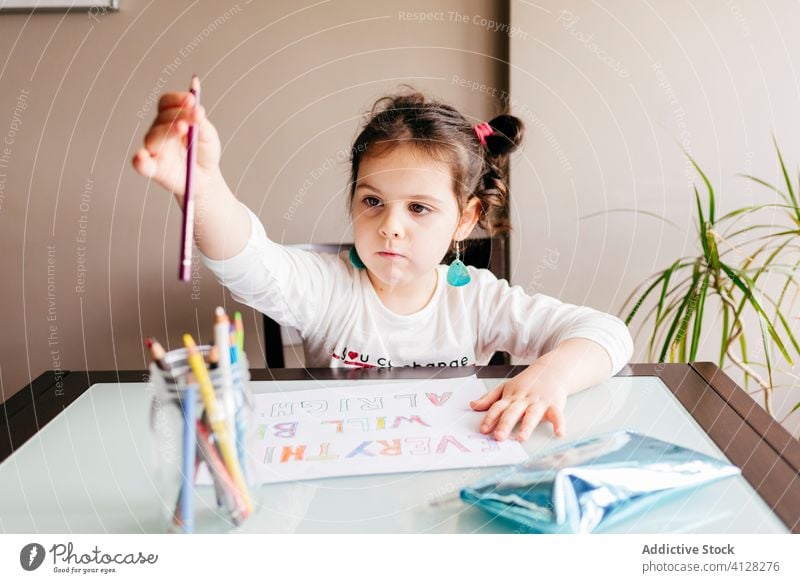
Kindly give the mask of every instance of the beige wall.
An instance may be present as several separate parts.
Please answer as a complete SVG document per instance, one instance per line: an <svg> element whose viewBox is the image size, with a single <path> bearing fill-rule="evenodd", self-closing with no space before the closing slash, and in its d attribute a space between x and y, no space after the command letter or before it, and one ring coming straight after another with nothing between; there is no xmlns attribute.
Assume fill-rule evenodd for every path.
<svg viewBox="0 0 800 583"><path fill-rule="evenodd" d="M12 142L0 147L0 225L2 252L0 380L5 399L46 369L141 369L147 365L141 339L152 334L173 347L185 331L208 338L214 305L236 307L202 268L195 300L190 286L176 281L181 216L170 196L134 173L129 162L153 116L150 94L185 89L193 71L203 76L203 100L224 141L223 172L239 197L259 214L273 238L284 242L337 241L349 238L343 193L348 166L336 160L349 148L363 112L378 97L406 81L456 103L466 114L480 120L494 113L492 101L453 82L453 76L499 87L507 86L508 33L492 29L489 20L506 22L507 3L486 1L332 2L210 2L121 0L121 12L93 17L87 14L0 14L0 139ZM246 311L247 349L254 367L264 364L258 344L260 319ZM437 11L433 22L410 21L400 12Z"/></svg>
<svg viewBox="0 0 800 583"><path fill-rule="evenodd" d="M512 220L524 226L511 238L513 271L516 283L568 300L616 313L634 287L647 276L670 265L678 257L700 254L691 184L706 192L680 148L687 148L712 180L717 192L718 216L737 207L776 201L769 191L734 175L748 172L776 184L782 182L771 136L774 132L796 182L800 149L800 38L797 34L800 6L794 2L630 2L625 0L511 2L511 24L523 33L511 36L511 89L520 115L530 122L526 149L512 169ZM797 368L793 371L774 353L783 370L776 375L777 384L795 386L776 393L776 413L780 419L800 398ZM704 316L708 342L700 346L699 360L717 361L721 332L719 302L711 301ZM615 213L584 219L590 213L631 207L660 215L673 222L677 228L651 216ZM645 361L652 320L637 338L634 361ZM749 347L758 361L760 337L756 322L750 318ZM795 334L800 333L800 305L788 311ZM771 223L776 218L764 213L750 224ZM739 383L744 377L736 368L725 369ZM797 433L800 415L795 415L787 426ZM642 320L638 317L631 328L637 333ZM777 289L767 280L767 290Z"/></svg>

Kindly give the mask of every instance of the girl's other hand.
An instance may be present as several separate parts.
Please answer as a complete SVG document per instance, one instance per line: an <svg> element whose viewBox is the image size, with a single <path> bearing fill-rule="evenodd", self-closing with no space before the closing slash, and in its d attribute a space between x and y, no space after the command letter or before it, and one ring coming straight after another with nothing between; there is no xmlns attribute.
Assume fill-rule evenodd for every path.
<svg viewBox="0 0 800 583"><path fill-rule="evenodd" d="M515 436L518 441L527 440L535 428L543 420L549 421L553 426L555 435L561 438L565 433L564 410L566 403L568 392L562 381L563 376L556 367L544 365L538 366L534 364L515 377L501 384L470 404L475 411L488 411L480 424L480 432L486 434L491 433L498 442L510 437L517 422L521 421L519 429Z"/></svg>

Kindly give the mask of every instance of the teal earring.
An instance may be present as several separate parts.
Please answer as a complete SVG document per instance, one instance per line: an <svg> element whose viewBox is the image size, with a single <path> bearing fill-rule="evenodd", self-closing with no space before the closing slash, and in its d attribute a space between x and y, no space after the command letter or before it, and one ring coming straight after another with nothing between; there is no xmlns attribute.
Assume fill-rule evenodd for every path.
<svg viewBox="0 0 800 583"><path fill-rule="evenodd" d="M470 282L471 278L464 263L460 260L459 243L460 242L456 241L456 258L451 263L448 269L447 276L447 281L449 285L456 287L464 286Z"/></svg>
<svg viewBox="0 0 800 583"><path fill-rule="evenodd" d="M356 250L355 246L350 248L349 255L349 259L351 263L355 268L360 269L364 269L365 267Z"/></svg>

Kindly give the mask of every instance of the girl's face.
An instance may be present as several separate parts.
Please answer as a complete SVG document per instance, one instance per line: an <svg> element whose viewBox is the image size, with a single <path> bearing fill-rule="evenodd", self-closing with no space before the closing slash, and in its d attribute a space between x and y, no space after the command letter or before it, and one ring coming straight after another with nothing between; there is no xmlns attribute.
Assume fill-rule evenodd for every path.
<svg viewBox="0 0 800 583"><path fill-rule="evenodd" d="M463 213L459 214L451 173L446 164L425 158L410 146L400 145L378 156L366 156L361 160L352 205L352 211L355 245L361 260L372 275L389 287L398 288L411 284L422 277L430 277L431 270L440 263L454 239L461 240L471 232L478 218L477 199L472 199Z"/></svg>

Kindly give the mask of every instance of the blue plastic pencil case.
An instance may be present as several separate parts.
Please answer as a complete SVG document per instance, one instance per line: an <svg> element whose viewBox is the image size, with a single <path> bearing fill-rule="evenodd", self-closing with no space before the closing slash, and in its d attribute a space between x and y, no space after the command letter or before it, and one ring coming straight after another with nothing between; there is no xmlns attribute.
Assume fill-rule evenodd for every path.
<svg viewBox="0 0 800 583"><path fill-rule="evenodd" d="M622 430L580 440L537 455L525 463L510 467L460 490L461 499L492 514L512 521L530 532L549 533L587 533L599 531L703 485L728 477L740 474L739 468L729 463L681 446L631 431Z"/></svg>

